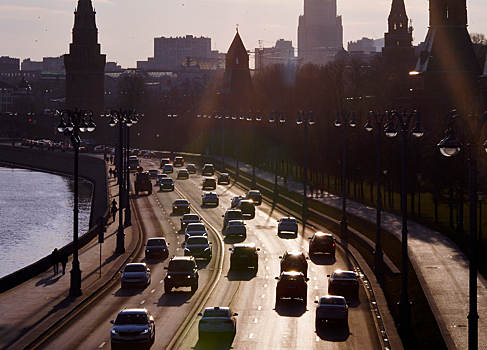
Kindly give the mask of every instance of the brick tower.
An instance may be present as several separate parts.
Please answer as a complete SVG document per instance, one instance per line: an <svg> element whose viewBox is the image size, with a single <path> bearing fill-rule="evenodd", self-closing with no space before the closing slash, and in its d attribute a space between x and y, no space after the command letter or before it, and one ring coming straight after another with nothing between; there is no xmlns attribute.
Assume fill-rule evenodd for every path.
<svg viewBox="0 0 487 350"><path fill-rule="evenodd" d="M412 44L413 39L412 36L412 29L408 25L408 20L404 0L393 0L389 17L388 18L388 31L385 35L385 45L382 52L386 58L394 60L397 65L397 60L404 61L410 61L414 56L414 50ZM411 70L414 67L410 67Z"/></svg>

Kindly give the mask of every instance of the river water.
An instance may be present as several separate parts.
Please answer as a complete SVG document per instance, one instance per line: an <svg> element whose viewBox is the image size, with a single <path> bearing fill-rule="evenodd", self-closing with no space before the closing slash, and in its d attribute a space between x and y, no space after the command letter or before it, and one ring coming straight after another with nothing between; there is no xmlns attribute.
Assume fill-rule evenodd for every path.
<svg viewBox="0 0 487 350"><path fill-rule="evenodd" d="M73 241L74 178L24 169L5 167L0 167L0 278L29 265L50 254L54 248L59 248ZM79 236L88 231L93 189L91 183L80 179L79 186Z"/></svg>

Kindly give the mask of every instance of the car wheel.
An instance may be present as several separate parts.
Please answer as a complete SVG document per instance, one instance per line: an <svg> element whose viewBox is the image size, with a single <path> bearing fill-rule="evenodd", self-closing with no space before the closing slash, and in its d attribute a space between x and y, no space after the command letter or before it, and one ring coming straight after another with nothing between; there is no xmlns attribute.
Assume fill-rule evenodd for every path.
<svg viewBox="0 0 487 350"><path fill-rule="evenodd" d="M280 235L281 234L281 230L278 230L278 235Z"/></svg>
<svg viewBox="0 0 487 350"><path fill-rule="evenodd" d="M171 293L171 288L172 290L171 286L167 285L165 285L164 288L164 292L167 293Z"/></svg>
<svg viewBox="0 0 487 350"><path fill-rule="evenodd" d="M205 340L206 338L206 333L201 331L199 331L198 335L200 340Z"/></svg>
<svg viewBox="0 0 487 350"><path fill-rule="evenodd" d="M334 250L331 254L332 257L335 258L335 252Z"/></svg>
<svg viewBox="0 0 487 350"><path fill-rule="evenodd" d="M196 292L197 288L198 290L198 285L199 284L195 283L191 285L191 291L192 293Z"/></svg>

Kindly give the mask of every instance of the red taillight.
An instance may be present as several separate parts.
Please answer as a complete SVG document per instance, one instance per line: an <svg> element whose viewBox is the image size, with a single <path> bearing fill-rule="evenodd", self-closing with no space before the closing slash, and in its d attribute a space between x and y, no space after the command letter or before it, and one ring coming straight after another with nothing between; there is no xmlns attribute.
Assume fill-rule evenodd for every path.
<svg viewBox="0 0 487 350"><path fill-rule="evenodd" d="M345 308L342 308L342 313L346 313L348 311L347 308L343 307Z"/></svg>
<svg viewBox="0 0 487 350"><path fill-rule="evenodd" d="M333 246L334 248L335 244L334 242L332 246Z"/></svg>
<svg viewBox="0 0 487 350"><path fill-rule="evenodd" d="M318 312L322 312L322 311L321 307L318 307L317 310Z"/></svg>
<svg viewBox="0 0 487 350"><path fill-rule="evenodd" d="M315 242L312 242L312 245L315 245Z"/></svg>

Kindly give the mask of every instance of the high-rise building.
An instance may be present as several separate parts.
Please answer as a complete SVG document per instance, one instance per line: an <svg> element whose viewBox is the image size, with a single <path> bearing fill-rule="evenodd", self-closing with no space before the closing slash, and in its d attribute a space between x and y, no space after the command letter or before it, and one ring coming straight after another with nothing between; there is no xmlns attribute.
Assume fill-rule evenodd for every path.
<svg viewBox="0 0 487 350"><path fill-rule="evenodd" d="M298 37L298 57L306 63L325 64L333 59L337 52L343 48L343 34L342 17L337 15L337 0L304 0L304 15L299 16Z"/></svg>
<svg viewBox="0 0 487 350"><path fill-rule="evenodd" d="M66 107L70 109L89 109L93 111L95 116L100 116L104 109L104 71L106 60L106 56L100 53L100 44L98 44L98 32L95 21L95 12L93 8L91 0L78 0L78 5L75 11L75 17L74 26L72 32L72 42L70 45L70 53L64 55L64 63L66 71Z"/></svg>

